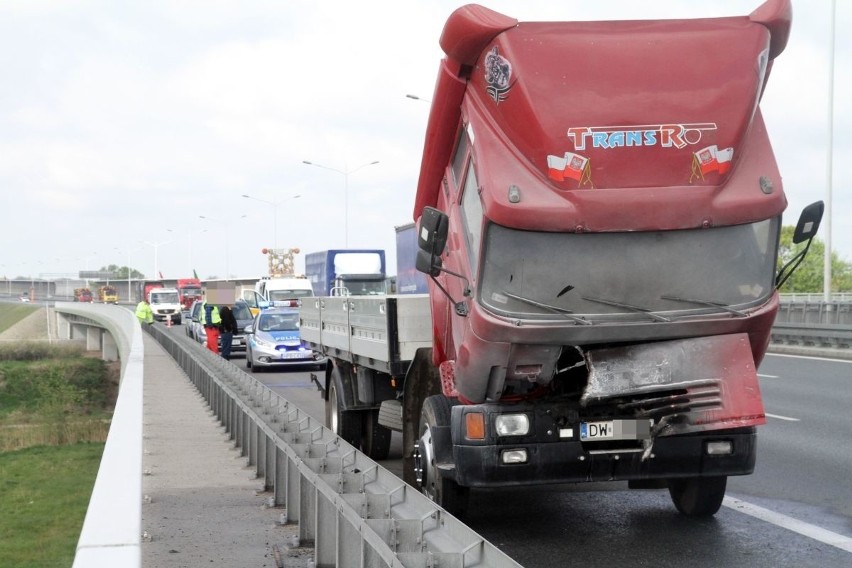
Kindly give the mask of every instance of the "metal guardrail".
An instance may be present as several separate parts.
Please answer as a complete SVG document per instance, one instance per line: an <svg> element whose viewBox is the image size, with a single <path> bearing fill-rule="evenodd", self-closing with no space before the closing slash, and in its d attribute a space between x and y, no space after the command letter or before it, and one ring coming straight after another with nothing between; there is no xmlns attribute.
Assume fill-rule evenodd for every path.
<svg viewBox="0 0 852 568"><path fill-rule="evenodd" d="M779 295L782 302L822 302L826 299L823 293L784 293ZM829 296L829 301L835 303L852 303L852 292L843 292L841 293L831 293Z"/></svg>
<svg viewBox="0 0 852 568"><path fill-rule="evenodd" d="M772 341L776 343L800 345L804 346L840 349L852 349L852 326L844 325L810 325L798 323L776 323L772 329Z"/></svg>
<svg viewBox="0 0 852 568"><path fill-rule="evenodd" d="M242 453L273 496L274 505L285 507L284 520L298 523L300 542L313 543L315 564L319 566L424 568L433 566L452 567L521 567L516 562L436 504L330 431L325 426L231 363L203 349L188 337L167 333L157 325L150 331L176 361L206 400Z"/></svg>

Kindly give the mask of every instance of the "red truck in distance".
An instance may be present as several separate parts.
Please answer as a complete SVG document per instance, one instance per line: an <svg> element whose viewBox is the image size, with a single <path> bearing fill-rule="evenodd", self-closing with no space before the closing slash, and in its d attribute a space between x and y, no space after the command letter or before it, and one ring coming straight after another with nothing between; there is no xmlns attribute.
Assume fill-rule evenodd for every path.
<svg viewBox="0 0 852 568"><path fill-rule="evenodd" d="M94 296L92 292L89 288L78 288L74 290L73 301L77 302L81 302L92 303L94 300Z"/></svg>
<svg viewBox="0 0 852 568"><path fill-rule="evenodd" d="M184 311L189 311L194 301L202 299L202 286L200 280L196 278L188 278L184 279L178 279L176 285L179 292L180 302Z"/></svg>
<svg viewBox="0 0 852 568"><path fill-rule="evenodd" d="M163 288L164 286L163 282L159 280L154 281L145 281L141 282L141 289L142 295L140 299L148 299L150 302L150 292L154 289L159 288Z"/></svg>
<svg viewBox="0 0 852 568"><path fill-rule="evenodd" d="M478 5L464 5L449 16L439 42L444 51L428 122L413 215L418 231L417 269L429 275L428 294L320 299L303 307L302 335L332 362L322 382L328 426L376 460L386 455L392 429L403 432L404 479L452 513L464 513L470 489L623 480L631 487L667 487L676 508L685 515L708 516L719 511L729 476L752 474L757 456L757 427L766 422L756 369L765 355L779 303L778 288L806 254L778 270L778 246L786 198L759 104L770 93L769 74L786 45L792 20L791 0L767 0L748 16L650 21L521 22ZM819 201L803 210L793 241L810 245L824 210Z"/></svg>

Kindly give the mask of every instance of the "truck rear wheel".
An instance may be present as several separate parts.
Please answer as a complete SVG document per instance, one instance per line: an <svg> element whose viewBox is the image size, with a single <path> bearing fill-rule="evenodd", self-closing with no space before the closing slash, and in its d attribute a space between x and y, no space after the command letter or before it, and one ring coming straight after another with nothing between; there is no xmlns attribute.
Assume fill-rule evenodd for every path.
<svg viewBox="0 0 852 568"><path fill-rule="evenodd" d="M705 517L714 515L720 508L725 495L727 476L701 477L674 479L669 480L669 490L672 501L679 512L688 516Z"/></svg>
<svg viewBox="0 0 852 568"><path fill-rule="evenodd" d="M362 451L370 458L376 460L382 460L387 459L390 447L392 434L391 430L379 424L379 410L371 410L363 412L363 422Z"/></svg>
<svg viewBox="0 0 852 568"><path fill-rule="evenodd" d="M438 466L435 427L448 427L450 423L450 403L444 395L433 395L425 399L423 404L418 432L419 436L414 448L414 474L421 490L424 494L453 515L461 517L466 513L469 497L469 488L460 486L452 479L441 476Z"/></svg>
<svg viewBox="0 0 852 568"><path fill-rule="evenodd" d="M361 417L358 412L343 412L343 398L340 390L342 382L340 372L340 366L335 366L330 380L328 398L325 403L325 424L330 430L358 449L361 445Z"/></svg>

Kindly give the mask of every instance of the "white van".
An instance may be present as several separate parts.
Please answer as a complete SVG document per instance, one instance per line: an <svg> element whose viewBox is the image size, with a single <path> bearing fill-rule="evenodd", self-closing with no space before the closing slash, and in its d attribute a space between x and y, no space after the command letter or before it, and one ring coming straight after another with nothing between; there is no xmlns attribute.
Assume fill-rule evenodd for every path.
<svg viewBox="0 0 852 568"><path fill-rule="evenodd" d="M175 288L154 288L149 293L149 303L155 319L159 321L165 321L170 319L172 324L180 325L182 320L182 308L179 297L179 291Z"/></svg>

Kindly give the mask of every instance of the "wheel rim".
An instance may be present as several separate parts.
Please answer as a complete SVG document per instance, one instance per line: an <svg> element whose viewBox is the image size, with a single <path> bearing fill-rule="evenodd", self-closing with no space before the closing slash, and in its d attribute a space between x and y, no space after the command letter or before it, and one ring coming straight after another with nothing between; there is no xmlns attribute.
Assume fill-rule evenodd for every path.
<svg viewBox="0 0 852 568"><path fill-rule="evenodd" d="M427 423L419 440L415 445L414 462L415 477L421 488L422 493L434 501L436 501L435 488L435 482L437 478L437 472L435 466L433 441L430 427Z"/></svg>

